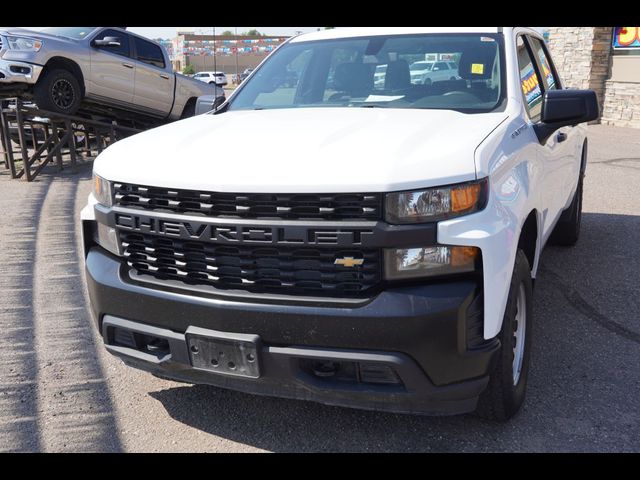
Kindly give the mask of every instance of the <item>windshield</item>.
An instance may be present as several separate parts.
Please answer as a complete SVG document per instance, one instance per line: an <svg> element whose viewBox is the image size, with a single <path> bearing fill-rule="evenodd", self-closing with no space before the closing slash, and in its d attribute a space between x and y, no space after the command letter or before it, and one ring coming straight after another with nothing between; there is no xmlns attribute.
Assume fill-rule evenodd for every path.
<svg viewBox="0 0 640 480"><path fill-rule="evenodd" d="M80 40L84 38L97 27L49 27L41 30L42 32L54 35Z"/></svg>
<svg viewBox="0 0 640 480"><path fill-rule="evenodd" d="M277 50L236 94L231 100L229 110L301 108L322 107L350 107L432 109L450 109L468 113L488 112L498 107L504 99L503 60L502 39L500 35L482 34L422 34L418 35L394 35L289 43ZM420 71L421 75L411 74Z"/></svg>

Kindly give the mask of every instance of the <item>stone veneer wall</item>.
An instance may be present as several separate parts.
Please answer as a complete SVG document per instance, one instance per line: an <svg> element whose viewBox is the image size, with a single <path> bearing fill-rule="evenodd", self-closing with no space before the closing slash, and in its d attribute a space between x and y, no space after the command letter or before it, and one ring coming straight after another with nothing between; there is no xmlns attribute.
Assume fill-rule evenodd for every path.
<svg viewBox="0 0 640 480"><path fill-rule="evenodd" d="M565 87L595 90L600 102L601 114L601 123L610 125L640 128L640 83L615 81L609 80L611 73L611 41L613 27L551 27L549 31L549 48L554 61Z"/></svg>
<svg viewBox="0 0 640 480"><path fill-rule="evenodd" d="M551 27L549 31L549 49L564 86L573 88L594 90L598 97L602 112L605 98L605 82L610 75L611 63L611 43L612 27Z"/></svg>
<svg viewBox="0 0 640 480"><path fill-rule="evenodd" d="M623 82L608 80L606 82L605 99L601 122L603 124L619 126L640 128L640 83L630 82Z"/></svg>

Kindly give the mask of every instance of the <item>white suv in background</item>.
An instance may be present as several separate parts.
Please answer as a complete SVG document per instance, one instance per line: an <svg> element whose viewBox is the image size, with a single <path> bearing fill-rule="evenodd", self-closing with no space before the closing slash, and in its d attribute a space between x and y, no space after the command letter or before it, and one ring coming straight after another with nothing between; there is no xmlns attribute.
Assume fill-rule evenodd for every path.
<svg viewBox="0 0 640 480"><path fill-rule="evenodd" d="M460 78L458 75L458 67L454 62L442 61L419 61L411 64L410 68L411 76L411 83L421 85L431 85L433 82L449 80L456 80Z"/></svg>
<svg viewBox="0 0 640 480"><path fill-rule="evenodd" d="M225 72L199 72L194 75L193 79L194 78L203 82L211 84L215 84L219 86L223 86L228 84L228 81Z"/></svg>

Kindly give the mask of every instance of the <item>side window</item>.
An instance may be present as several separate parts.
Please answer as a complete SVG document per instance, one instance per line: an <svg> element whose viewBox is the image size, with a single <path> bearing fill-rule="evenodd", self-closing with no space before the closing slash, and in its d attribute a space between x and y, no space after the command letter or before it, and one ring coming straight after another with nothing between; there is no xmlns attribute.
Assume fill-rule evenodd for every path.
<svg viewBox="0 0 640 480"><path fill-rule="evenodd" d="M535 56L537 57L542 70L542 74L544 78L544 85L546 90L559 89L559 85L552 71L549 61L542 43L539 39L528 37L529 43Z"/></svg>
<svg viewBox="0 0 640 480"><path fill-rule="evenodd" d="M442 70L448 70L448 67L446 63L442 62L435 63L434 70L444 71Z"/></svg>
<svg viewBox="0 0 640 480"><path fill-rule="evenodd" d="M111 29L107 29L98 34L95 38L95 40L101 40L107 37L116 37L119 39L120 45L119 47L113 46L95 46L99 50L127 57L131 56L130 55L130 46L129 35L119 31Z"/></svg>
<svg viewBox="0 0 640 480"><path fill-rule="evenodd" d="M165 68L164 56L160 47L150 42L134 36L137 60L154 66L160 68Z"/></svg>
<svg viewBox="0 0 640 480"><path fill-rule="evenodd" d="M542 95L543 95L539 80L535 70L533 61L525 44L522 36L518 36L517 41L517 52L521 86L527 111L532 121L537 123L540 119L541 115Z"/></svg>

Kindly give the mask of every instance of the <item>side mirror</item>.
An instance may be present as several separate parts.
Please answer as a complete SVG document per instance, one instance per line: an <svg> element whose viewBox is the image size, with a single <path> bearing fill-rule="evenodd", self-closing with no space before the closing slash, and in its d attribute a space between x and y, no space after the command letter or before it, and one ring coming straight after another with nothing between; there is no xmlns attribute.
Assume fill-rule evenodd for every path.
<svg viewBox="0 0 640 480"><path fill-rule="evenodd" d="M545 143L548 138L557 130L562 127L592 121L598 119L600 115L597 97L593 90L550 90L545 93L543 100L542 107L541 122L533 127L541 143Z"/></svg>
<svg viewBox="0 0 640 480"><path fill-rule="evenodd" d="M93 40L93 46L114 47L121 47L120 38L118 37L109 36L102 39Z"/></svg>
<svg viewBox="0 0 640 480"><path fill-rule="evenodd" d="M205 95L197 98L195 111L195 115L200 115L212 111L216 111L226 100L225 96Z"/></svg>

